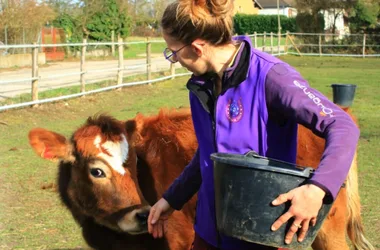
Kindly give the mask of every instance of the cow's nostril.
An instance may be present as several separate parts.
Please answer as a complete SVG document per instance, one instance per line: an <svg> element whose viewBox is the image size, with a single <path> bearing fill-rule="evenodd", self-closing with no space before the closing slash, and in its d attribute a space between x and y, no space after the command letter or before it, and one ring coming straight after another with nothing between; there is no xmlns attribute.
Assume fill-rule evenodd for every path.
<svg viewBox="0 0 380 250"><path fill-rule="evenodd" d="M141 223L147 223L147 220L149 215L149 211L142 211L144 212L140 212L136 213L137 220Z"/></svg>

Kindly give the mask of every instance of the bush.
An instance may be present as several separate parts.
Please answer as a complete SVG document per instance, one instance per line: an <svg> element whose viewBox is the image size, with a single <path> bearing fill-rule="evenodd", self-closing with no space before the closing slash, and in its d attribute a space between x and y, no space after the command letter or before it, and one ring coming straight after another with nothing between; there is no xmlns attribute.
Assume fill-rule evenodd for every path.
<svg viewBox="0 0 380 250"><path fill-rule="evenodd" d="M295 17L296 21L297 32L308 33L324 33L324 25L325 27L324 19L323 15L320 13L316 15L304 12L302 14L302 12L297 14L296 19Z"/></svg>
<svg viewBox="0 0 380 250"><path fill-rule="evenodd" d="M238 14L234 15L234 27L235 33L240 34L252 34L255 32L260 33L267 32L271 32L278 33L278 15L258 15ZM287 31L291 32L295 32L296 26L295 18L289 18L285 16L281 15L280 18L282 33Z"/></svg>
<svg viewBox="0 0 380 250"><path fill-rule="evenodd" d="M325 27L324 19L323 15L319 13L319 14L315 15L308 13L301 13L303 12L297 14L296 19L296 27L297 32L306 33L324 33L324 25ZM303 44L318 44L319 40L319 36L303 36L299 39L301 40ZM318 53L319 49L318 47L308 47L308 46L301 49L302 52L311 53Z"/></svg>

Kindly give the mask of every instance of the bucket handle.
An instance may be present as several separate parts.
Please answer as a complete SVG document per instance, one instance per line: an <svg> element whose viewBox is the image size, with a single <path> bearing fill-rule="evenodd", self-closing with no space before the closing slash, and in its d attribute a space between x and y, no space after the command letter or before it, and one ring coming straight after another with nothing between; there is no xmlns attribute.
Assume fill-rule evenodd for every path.
<svg viewBox="0 0 380 250"><path fill-rule="evenodd" d="M291 164L288 162L275 159L273 159L259 155L256 151L252 150L250 151L249 151L243 156L248 157L252 157L261 159L274 161L280 163L287 164ZM310 173L314 173L315 170L310 167L301 166L296 164L290 163L293 165L297 168L304 170L308 168L310 169Z"/></svg>

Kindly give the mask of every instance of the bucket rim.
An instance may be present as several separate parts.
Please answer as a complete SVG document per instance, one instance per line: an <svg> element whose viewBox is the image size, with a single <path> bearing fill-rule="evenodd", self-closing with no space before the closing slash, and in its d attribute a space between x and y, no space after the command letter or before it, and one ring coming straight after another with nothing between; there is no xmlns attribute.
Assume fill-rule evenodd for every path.
<svg viewBox="0 0 380 250"><path fill-rule="evenodd" d="M356 89L357 85L355 84L344 84L334 83L336 84L331 84L331 87L336 87L334 86L341 87L355 87Z"/></svg>
<svg viewBox="0 0 380 250"><path fill-rule="evenodd" d="M245 155L228 153L213 153L210 157L214 162L214 167L219 164L226 164L231 165L236 167L254 169L271 172L296 176L306 178L310 178L315 170L310 167L304 167L294 164L287 162L281 161L258 155L249 154Z"/></svg>

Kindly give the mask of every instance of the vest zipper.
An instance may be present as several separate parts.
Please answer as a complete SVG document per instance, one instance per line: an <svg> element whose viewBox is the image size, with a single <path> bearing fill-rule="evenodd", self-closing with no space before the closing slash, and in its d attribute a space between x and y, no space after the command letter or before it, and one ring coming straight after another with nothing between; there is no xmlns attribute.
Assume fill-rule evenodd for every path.
<svg viewBox="0 0 380 250"><path fill-rule="evenodd" d="M215 98L213 92L208 89L204 88L202 88L202 91L206 93L213 102L214 110L213 112L207 108L206 108L204 103L201 98L194 89L188 87L189 91L193 93L198 99L200 101L201 105L203 108L210 116L213 134L214 150L216 152L217 152L216 135L216 112L215 107L216 109L216 103L218 98ZM196 83L191 83L194 84Z"/></svg>
<svg viewBox="0 0 380 250"><path fill-rule="evenodd" d="M227 76L227 74L225 73L223 73L221 84L222 85L221 88L220 92L215 98L213 93L213 95L212 95L214 103L214 113L212 119L213 123L214 139L215 148L215 152L218 152L217 142L216 138L217 134L216 122L217 118L217 102L221 93L223 93L224 89L223 88L223 83L226 82ZM226 84L225 86L227 86Z"/></svg>

